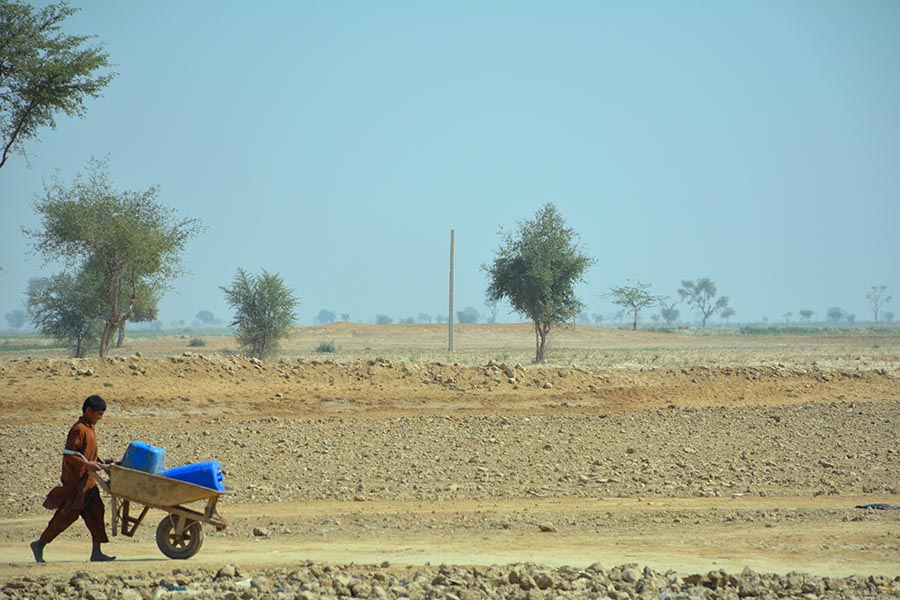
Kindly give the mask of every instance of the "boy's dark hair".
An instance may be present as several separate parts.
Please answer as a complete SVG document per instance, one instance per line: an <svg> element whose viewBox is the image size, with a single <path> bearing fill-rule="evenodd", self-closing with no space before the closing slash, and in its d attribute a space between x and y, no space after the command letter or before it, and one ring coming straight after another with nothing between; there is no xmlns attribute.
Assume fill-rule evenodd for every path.
<svg viewBox="0 0 900 600"><path fill-rule="evenodd" d="M95 411L105 411L107 407L105 400L100 396L95 394L88 397L85 400L82 407L83 414L88 408L90 408Z"/></svg>

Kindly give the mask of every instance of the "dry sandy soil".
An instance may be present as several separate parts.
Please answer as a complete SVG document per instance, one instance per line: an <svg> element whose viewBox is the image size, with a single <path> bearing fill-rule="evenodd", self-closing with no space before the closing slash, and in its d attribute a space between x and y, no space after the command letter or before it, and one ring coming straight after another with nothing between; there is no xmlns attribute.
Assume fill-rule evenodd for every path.
<svg viewBox="0 0 900 600"><path fill-rule="evenodd" d="M49 565L34 565L27 547L50 517L39 505L58 475L59 450L85 396L100 392L110 405L98 429L102 457L119 458L131 439L166 447L168 467L210 458L222 462L232 493L222 497L219 510L231 523L223 533L207 528L203 550L187 562L165 560L154 544L155 525L164 513L152 512L133 538L115 537L108 550L120 557L114 565L89 565L94 573L172 573L186 566L215 570L231 562L246 571L301 564L484 565L530 562L554 568L632 564L689 575L711 571L779 573L798 571L821 576L900 576L900 510L860 509L857 505L900 503L900 335L817 337L744 337L681 332L674 334L571 328L556 333L547 365L531 366L532 332L525 324L457 327L454 356L447 356L445 326L375 326L338 324L296 330L279 361L261 362L236 355L231 338L208 336L205 348L188 348L186 338L135 338L109 359L70 360L53 349L29 351L30 357L0 352L0 460L0 578L68 577L83 568L90 541L78 523L45 550ZM336 342L334 355L312 352L321 340Z"/></svg>

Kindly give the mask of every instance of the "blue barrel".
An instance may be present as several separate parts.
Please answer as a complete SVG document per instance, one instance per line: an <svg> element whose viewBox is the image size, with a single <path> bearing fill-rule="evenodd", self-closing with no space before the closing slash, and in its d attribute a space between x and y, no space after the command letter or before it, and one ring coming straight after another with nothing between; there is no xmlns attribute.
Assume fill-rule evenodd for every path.
<svg viewBox="0 0 900 600"><path fill-rule="evenodd" d="M154 474L159 474L165 467L166 449L156 447L141 441L132 441L127 447L121 462L121 466Z"/></svg>
<svg viewBox="0 0 900 600"><path fill-rule="evenodd" d="M205 461L176 467L163 471L161 475L167 477L191 483L219 491L225 491L224 481L224 475L221 469L221 464L217 461Z"/></svg>

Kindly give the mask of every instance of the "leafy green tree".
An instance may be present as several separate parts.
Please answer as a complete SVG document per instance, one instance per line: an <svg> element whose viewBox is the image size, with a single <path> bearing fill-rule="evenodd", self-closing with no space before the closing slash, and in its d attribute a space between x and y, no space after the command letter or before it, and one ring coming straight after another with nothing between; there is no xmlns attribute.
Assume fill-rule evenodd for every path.
<svg viewBox="0 0 900 600"><path fill-rule="evenodd" d="M701 326L705 328L708 318L717 312L723 311L728 306L729 300L726 296L716 297L717 291L715 283L709 278L701 277L695 281L683 280L677 292L680 298L695 309L701 316Z"/></svg>
<svg viewBox="0 0 900 600"><path fill-rule="evenodd" d="M462 324L476 324L480 321L480 316L477 310L473 307L468 307L462 311L457 311L456 313L457 323Z"/></svg>
<svg viewBox="0 0 900 600"><path fill-rule="evenodd" d="M291 289L287 288L280 275L269 273L264 269L260 275L247 274L243 269L238 269L230 288L221 287L227 302L236 313L232 325L237 327L236 338L240 347L252 356L263 359L273 356L277 350L280 340L289 335L291 324L295 317L295 309L299 302Z"/></svg>
<svg viewBox="0 0 900 600"><path fill-rule="evenodd" d="M25 325L26 319L26 314L24 310L20 309L16 309L6 313L5 318L10 328L17 331Z"/></svg>
<svg viewBox="0 0 900 600"><path fill-rule="evenodd" d="M798 313L803 321L809 322L814 313L814 311L810 309L802 309Z"/></svg>
<svg viewBox="0 0 900 600"><path fill-rule="evenodd" d="M575 296L574 285L583 279L585 271L594 263L594 259L584 254L577 242L577 234L565 222L553 204L547 203L536 212L534 219L519 221L515 234L501 231L501 243L491 264L481 266L489 275L488 298L498 300L506 298L514 310L532 320L535 333L536 352L534 362L544 362L547 337L554 324L564 323L574 318L585 307Z"/></svg>
<svg viewBox="0 0 900 600"><path fill-rule="evenodd" d="M841 308L837 307L831 307L827 309L826 314L827 318L834 323L838 322L844 317L844 312Z"/></svg>
<svg viewBox="0 0 900 600"><path fill-rule="evenodd" d="M631 310L633 317L632 329L637 330L639 315L641 310L646 307L658 303L660 298L649 293L648 291L651 285L637 281L635 285L630 285L618 286L609 288L609 292L601 295L603 297L608 298L615 304Z"/></svg>
<svg viewBox="0 0 900 600"><path fill-rule="evenodd" d="M316 324L329 324L334 322L336 318L336 314L332 311L321 309L315 319Z"/></svg>
<svg viewBox="0 0 900 600"><path fill-rule="evenodd" d="M216 318L215 314L211 311L205 309L201 309L196 313L195 318L203 325L208 325L220 323L220 319Z"/></svg>
<svg viewBox="0 0 900 600"><path fill-rule="evenodd" d="M496 323L497 316L499 308L499 302L497 299L487 298L485 301L485 306L487 307L489 315L487 322L491 324Z"/></svg>
<svg viewBox="0 0 900 600"><path fill-rule="evenodd" d="M57 179L45 186L45 196L35 201L35 210L42 218L42 230L24 232L34 239L35 247L47 260L60 258L69 265L100 273L103 279L102 296L106 308L105 323L99 346L99 356L106 357L113 335L124 320L130 318L140 289L144 287L156 292L165 288L169 281L181 274L181 254L188 240L203 228L197 219L175 219L172 209L157 203L158 188L153 187L141 192L114 190L107 173L107 162L93 159L88 162L88 177L79 174L71 185L67 186Z"/></svg>
<svg viewBox="0 0 900 600"><path fill-rule="evenodd" d="M786 324L789 324L791 319L793 315L793 312L789 311L787 311L783 316L784 319Z"/></svg>
<svg viewBox="0 0 900 600"><path fill-rule="evenodd" d="M38 278L30 280L26 294L26 301L29 319L40 333L72 348L75 357L83 357L87 351L96 346L102 332L104 308L99 300L98 288L103 283L95 271L83 270L74 276L65 272L46 278Z"/></svg>
<svg viewBox="0 0 900 600"><path fill-rule="evenodd" d="M680 301L669 302L669 297L660 297L659 300L660 312L660 316L666 325L670 326L677 322L680 316L680 311L676 308L679 302Z"/></svg>
<svg viewBox="0 0 900 600"><path fill-rule="evenodd" d="M419 313L417 320L420 323L429 323L429 325L432 321L432 317L430 314L424 313Z"/></svg>
<svg viewBox="0 0 900 600"><path fill-rule="evenodd" d="M385 314L380 313L375 316L375 324L382 325L388 325L394 322L393 318Z"/></svg>
<svg viewBox="0 0 900 600"><path fill-rule="evenodd" d="M735 311L732 307L728 306L722 309L720 315L727 324L729 319L735 315Z"/></svg>
<svg viewBox="0 0 900 600"><path fill-rule="evenodd" d="M24 154L23 143L28 140L35 138L42 127L56 128L55 116L60 113L82 117L85 113L84 100L89 97L96 98L116 75L107 70L112 66L101 46L85 45L92 37L61 34L62 22L78 11L63 2L36 9L29 3L10 0L0 0L0 169L13 151Z"/></svg>
<svg viewBox="0 0 900 600"><path fill-rule="evenodd" d="M872 286L866 296L874 313L874 321L877 322L878 320L880 310L883 305L889 303L892 299L892 295L888 294L888 290L886 286L882 285L880 286Z"/></svg>

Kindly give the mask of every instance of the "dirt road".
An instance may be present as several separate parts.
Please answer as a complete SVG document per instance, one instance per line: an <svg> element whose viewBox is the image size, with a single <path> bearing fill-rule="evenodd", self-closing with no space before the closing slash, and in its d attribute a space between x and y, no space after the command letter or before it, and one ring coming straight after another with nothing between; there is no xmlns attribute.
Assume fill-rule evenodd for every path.
<svg viewBox="0 0 900 600"><path fill-rule="evenodd" d="M206 532L204 547L190 565L217 568L232 562L248 568L295 564L308 560L330 563L391 564L500 564L524 562L582 568L594 563L609 565L636 563L660 571L673 570L685 574L720 569L736 573L747 567L760 572L784 573L798 571L825 576L844 576L856 574L897 574L898 521L886 512L853 509L856 504L873 501L873 497L702 498L608 499L556 499L424 502L323 502L240 505L228 506L227 515L236 528L229 533ZM33 565L26 542L44 524L44 519L33 517L1 520L0 578L22 573L61 574L84 562L88 539L77 530L47 550L48 565ZM98 565L105 570L179 568L183 563L168 560L157 550L152 536L159 513L155 513L133 538L116 538L110 547L120 558L115 567ZM595 528L581 527L578 522L604 516L604 526ZM747 519L748 514L772 514L768 519ZM247 524L263 522L254 536ZM478 523L494 520L499 526L482 528Z"/></svg>

